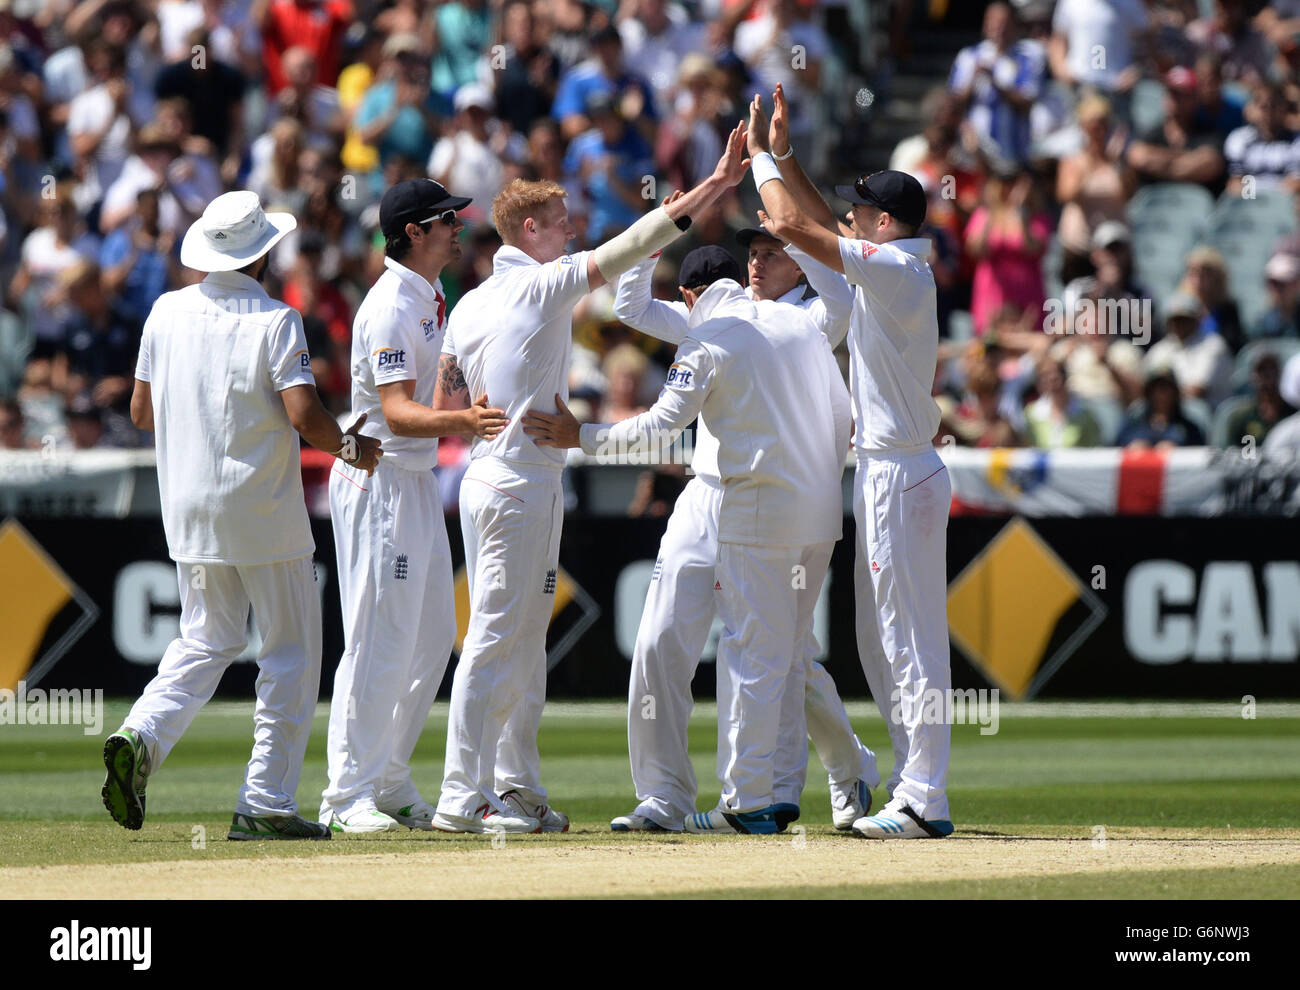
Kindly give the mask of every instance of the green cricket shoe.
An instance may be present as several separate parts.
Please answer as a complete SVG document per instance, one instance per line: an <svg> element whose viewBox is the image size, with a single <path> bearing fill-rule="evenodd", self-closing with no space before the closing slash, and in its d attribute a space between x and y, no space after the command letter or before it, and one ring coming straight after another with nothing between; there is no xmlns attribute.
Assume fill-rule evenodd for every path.
<svg viewBox="0 0 1300 990"><path fill-rule="evenodd" d="M150 770L149 753L138 732L125 726L107 738L104 747L104 758L107 774L101 793L104 805L115 822L130 830L141 830L145 815L145 789Z"/></svg>
<svg viewBox="0 0 1300 990"><path fill-rule="evenodd" d="M330 828L318 822L309 821L296 814L279 816L269 815L249 815L236 812L233 816L231 828L227 836L228 840L240 841L261 840L331 840Z"/></svg>

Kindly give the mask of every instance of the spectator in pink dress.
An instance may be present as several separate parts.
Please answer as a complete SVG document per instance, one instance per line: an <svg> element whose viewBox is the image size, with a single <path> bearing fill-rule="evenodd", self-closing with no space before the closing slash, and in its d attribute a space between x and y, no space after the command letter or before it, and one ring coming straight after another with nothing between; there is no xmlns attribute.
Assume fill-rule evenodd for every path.
<svg viewBox="0 0 1300 990"><path fill-rule="evenodd" d="M991 178L984 187L984 202L973 214L965 232L966 251L975 264L972 288L971 309L975 332L983 335L997 312L1009 303L1021 310L1033 309L1037 316L1033 326L1041 327L1045 290L1041 260L1051 234L1051 218L1040 208L1032 175L1022 174L1013 178Z"/></svg>

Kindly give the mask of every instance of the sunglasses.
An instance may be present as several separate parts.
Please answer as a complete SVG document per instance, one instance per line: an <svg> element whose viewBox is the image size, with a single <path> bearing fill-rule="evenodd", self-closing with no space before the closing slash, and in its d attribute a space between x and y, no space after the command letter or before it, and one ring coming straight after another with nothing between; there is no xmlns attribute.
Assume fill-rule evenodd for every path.
<svg viewBox="0 0 1300 990"><path fill-rule="evenodd" d="M448 209L432 216L421 223L428 223L434 221L438 221L448 226L454 226L457 222L457 212L453 209Z"/></svg>
<svg viewBox="0 0 1300 990"><path fill-rule="evenodd" d="M868 190L867 181L868 176L864 175L858 178L853 185L856 192L861 199L866 200L869 205L876 205L876 197Z"/></svg>

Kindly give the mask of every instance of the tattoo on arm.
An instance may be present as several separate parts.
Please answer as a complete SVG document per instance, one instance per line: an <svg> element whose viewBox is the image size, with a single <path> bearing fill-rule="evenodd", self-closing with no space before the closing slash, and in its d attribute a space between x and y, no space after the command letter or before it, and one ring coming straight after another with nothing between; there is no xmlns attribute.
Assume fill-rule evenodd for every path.
<svg viewBox="0 0 1300 990"><path fill-rule="evenodd" d="M453 398L460 396L468 399L468 387L463 373L459 366L456 358L451 355L442 355L439 360L438 371L438 388L447 396Z"/></svg>

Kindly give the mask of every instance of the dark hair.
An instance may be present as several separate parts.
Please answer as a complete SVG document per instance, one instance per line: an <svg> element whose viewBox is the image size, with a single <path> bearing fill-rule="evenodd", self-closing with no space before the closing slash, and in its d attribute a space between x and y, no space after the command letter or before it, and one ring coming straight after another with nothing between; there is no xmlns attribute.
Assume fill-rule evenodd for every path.
<svg viewBox="0 0 1300 990"><path fill-rule="evenodd" d="M385 254L394 261L401 262L411 250L412 243L404 228L400 233L385 235ZM427 234L432 228L433 220L416 225Z"/></svg>

